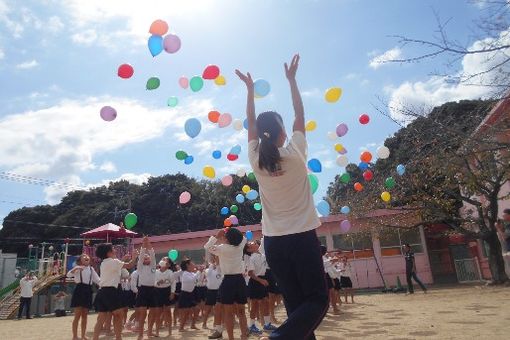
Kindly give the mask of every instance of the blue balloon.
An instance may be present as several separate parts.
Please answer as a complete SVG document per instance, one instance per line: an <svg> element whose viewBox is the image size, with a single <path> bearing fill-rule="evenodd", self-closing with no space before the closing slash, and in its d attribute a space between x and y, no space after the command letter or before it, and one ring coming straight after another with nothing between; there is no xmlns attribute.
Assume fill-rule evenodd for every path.
<svg viewBox="0 0 510 340"><path fill-rule="evenodd" d="M246 234L246 239L249 241L253 239L253 235L252 231L247 231Z"/></svg>
<svg viewBox="0 0 510 340"><path fill-rule="evenodd" d="M249 126L248 123L248 119L245 119L243 123L244 128L245 128L247 131Z"/></svg>
<svg viewBox="0 0 510 340"><path fill-rule="evenodd" d="M321 162L317 159L310 159L308 162L308 167L312 172L319 173L322 171L322 167Z"/></svg>
<svg viewBox="0 0 510 340"><path fill-rule="evenodd" d="M367 170L369 166L368 163L362 162L360 162L358 166L360 170L365 171L363 170Z"/></svg>
<svg viewBox="0 0 510 340"><path fill-rule="evenodd" d="M347 206L343 206L341 209L341 213L344 214L349 214L350 212L350 208Z"/></svg>
<svg viewBox="0 0 510 340"><path fill-rule="evenodd" d="M194 159L194 157L190 155L189 155L185 158L184 163L187 165L189 165L193 163Z"/></svg>
<svg viewBox="0 0 510 340"><path fill-rule="evenodd" d="M330 213L330 206L328 202L324 200L322 200L318 202L317 207L317 211L324 217L329 215Z"/></svg>
<svg viewBox="0 0 510 340"><path fill-rule="evenodd" d="M244 203L245 199L245 197L241 194L236 195L236 198L235 198L237 202L241 204Z"/></svg>
<svg viewBox="0 0 510 340"><path fill-rule="evenodd" d="M251 190L246 194L246 198L250 199L248 200L253 200L257 199L258 195L258 192L257 191L252 189L253 190Z"/></svg>
<svg viewBox="0 0 510 340"><path fill-rule="evenodd" d="M201 124L199 120L195 118L191 118L186 121L185 126L185 131L188 136L192 138L195 138L200 133L201 129Z"/></svg>
<svg viewBox="0 0 510 340"><path fill-rule="evenodd" d="M239 155L241 152L241 146L239 145L235 145L235 146L231 148L230 153L231 154L235 155Z"/></svg>
<svg viewBox="0 0 510 340"><path fill-rule="evenodd" d="M220 159L222 154L220 150L215 150L214 152L213 150L212 157L215 159Z"/></svg>
<svg viewBox="0 0 510 340"><path fill-rule="evenodd" d="M163 50L163 39L161 36L157 35L153 35L149 38L148 43L148 47L151 54L154 57L160 54Z"/></svg>
<svg viewBox="0 0 510 340"><path fill-rule="evenodd" d="M399 164L396 169L399 176L400 174L400 176L404 175L405 171L406 170L404 165L403 164Z"/></svg>
<svg viewBox="0 0 510 340"><path fill-rule="evenodd" d="M229 212L229 208L227 207L222 207L220 211L220 214L223 215L227 215Z"/></svg>
<svg viewBox="0 0 510 340"><path fill-rule="evenodd" d="M259 79L254 82L254 91L256 96L261 97L265 97L270 91L270 85L266 80L262 79Z"/></svg>

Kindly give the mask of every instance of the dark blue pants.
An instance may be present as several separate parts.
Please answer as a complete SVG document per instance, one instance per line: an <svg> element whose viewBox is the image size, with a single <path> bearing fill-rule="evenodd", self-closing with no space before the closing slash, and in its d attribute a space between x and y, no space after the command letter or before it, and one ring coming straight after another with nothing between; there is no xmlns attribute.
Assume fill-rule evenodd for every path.
<svg viewBox="0 0 510 340"><path fill-rule="evenodd" d="M20 304L18 312L18 319L21 319L23 310L24 307L26 311L26 317L27 319L30 318L30 312L31 298L20 297Z"/></svg>
<svg viewBox="0 0 510 340"><path fill-rule="evenodd" d="M426 288L417 275L414 271L406 271L406 275L408 287L408 292L410 293L414 293L414 289L413 285L412 280L413 279L417 282L423 291L426 291Z"/></svg>
<svg viewBox="0 0 510 340"><path fill-rule="evenodd" d="M323 263L319 241L314 230L307 232L282 236L264 237L264 244L267 261L282 293L288 317L286 321L271 334L270 339L295 340L311 340L315 339L314 331L319 325L328 310L329 302L327 285L325 279Z"/></svg>

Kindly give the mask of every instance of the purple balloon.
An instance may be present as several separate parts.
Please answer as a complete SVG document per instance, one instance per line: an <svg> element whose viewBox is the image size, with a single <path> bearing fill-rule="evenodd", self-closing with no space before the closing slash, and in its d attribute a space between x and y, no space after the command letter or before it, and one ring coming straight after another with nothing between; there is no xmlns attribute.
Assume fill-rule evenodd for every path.
<svg viewBox="0 0 510 340"><path fill-rule="evenodd" d="M346 233L350 230L351 226L351 224L349 220L343 220L340 225L340 229L342 233Z"/></svg>
<svg viewBox="0 0 510 340"><path fill-rule="evenodd" d="M338 125L336 129L336 133L338 137L341 137L347 134L348 130L348 126L344 123L342 123Z"/></svg>
<svg viewBox="0 0 510 340"><path fill-rule="evenodd" d="M113 107L109 106L105 106L101 108L100 113L101 118L106 121L112 121L117 117L117 113L115 109Z"/></svg>
<svg viewBox="0 0 510 340"><path fill-rule="evenodd" d="M230 217L230 221L231 221L233 225L238 225L239 223L238 219L235 215L231 215Z"/></svg>
<svg viewBox="0 0 510 340"><path fill-rule="evenodd" d="M169 34L164 37L163 44L163 46L166 52L169 53L176 53L181 47L181 41L180 39L177 35Z"/></svg>

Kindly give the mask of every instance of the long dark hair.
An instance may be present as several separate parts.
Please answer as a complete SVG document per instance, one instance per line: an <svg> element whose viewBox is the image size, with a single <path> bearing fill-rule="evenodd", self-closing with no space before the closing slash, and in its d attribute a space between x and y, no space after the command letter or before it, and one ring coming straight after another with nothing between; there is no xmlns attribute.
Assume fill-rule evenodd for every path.
<svg viewBox="0 0 510 340"><path fill-rule="evenodd" d="M258 136L261 140L259 147L259 169L265 169L270 172L274 172L278 170L278 166L281 160L280 154L278 149L277 142L282 132L283 120L281 116L277 112L271 111L260 113L257 118L257 124Z"/></svg>

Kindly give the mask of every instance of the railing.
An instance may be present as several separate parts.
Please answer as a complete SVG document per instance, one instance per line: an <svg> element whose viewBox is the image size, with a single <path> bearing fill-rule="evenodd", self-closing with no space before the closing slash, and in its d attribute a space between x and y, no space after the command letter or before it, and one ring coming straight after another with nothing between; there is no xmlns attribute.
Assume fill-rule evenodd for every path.
<svg viewBox="0 0 510 340"><path fill-rule="evenodd" d="M454 263L458 281L460 283L476 282L481 281L481 274L478 260L477 256L473 258L471 258L454 260Z"/></svg>

